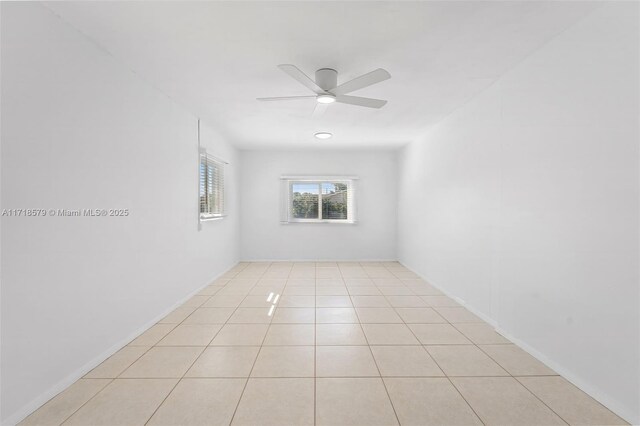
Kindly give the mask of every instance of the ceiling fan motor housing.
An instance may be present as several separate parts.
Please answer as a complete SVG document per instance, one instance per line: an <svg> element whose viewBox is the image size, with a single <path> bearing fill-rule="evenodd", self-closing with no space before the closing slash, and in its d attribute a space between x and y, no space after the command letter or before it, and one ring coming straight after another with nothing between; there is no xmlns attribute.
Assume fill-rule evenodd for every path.
<svg viewBox="0 0 640 426"><path fill-rule="evenodd" d="M322 89L327 91L337 87L337 76L338 74L336 70L329 68L321 68L316 71L315 76L315 80L317 85Z"/></svg>

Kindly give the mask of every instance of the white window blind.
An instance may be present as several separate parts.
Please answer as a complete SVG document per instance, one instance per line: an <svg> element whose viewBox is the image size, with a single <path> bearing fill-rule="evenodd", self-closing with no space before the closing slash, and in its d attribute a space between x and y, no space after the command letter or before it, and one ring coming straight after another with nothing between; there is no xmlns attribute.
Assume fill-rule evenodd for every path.
<svg viewBox="0 0 640 426"><path fill-rule="evenodd" d="M306 177L282 176L282 212L281 223L302 223L306 222L315 223L356 223L355 207L355 177Z"/></svg>
<svg viewBox="0 0 640 426"><path fill-rule="evenodd" d="M200 158L199 196L200 204L200 220L207 220L225 217L224 195L225 191L224 176L225 162L207 154L206 151L201 151Z"/></svg>

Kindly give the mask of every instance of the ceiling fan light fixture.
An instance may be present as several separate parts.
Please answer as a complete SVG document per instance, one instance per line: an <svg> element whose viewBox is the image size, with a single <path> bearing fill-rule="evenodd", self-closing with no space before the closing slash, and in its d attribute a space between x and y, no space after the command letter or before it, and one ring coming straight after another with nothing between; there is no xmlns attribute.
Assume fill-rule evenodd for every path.
<svg viewBox="0 0 640 426"><path fill-rule="evenodd" d="M334 95L328 94L321 94L316 97L317 102L320 103L324 104L328 104L332 103L336 101L336 97Z"/></svg>
<svg viewBox="0 0 640 426"><path fill-rule="evenodd" d="M333 136L332 133L326 132L318 132L313 135L318 139L325 140L330 138Z"/></svg>

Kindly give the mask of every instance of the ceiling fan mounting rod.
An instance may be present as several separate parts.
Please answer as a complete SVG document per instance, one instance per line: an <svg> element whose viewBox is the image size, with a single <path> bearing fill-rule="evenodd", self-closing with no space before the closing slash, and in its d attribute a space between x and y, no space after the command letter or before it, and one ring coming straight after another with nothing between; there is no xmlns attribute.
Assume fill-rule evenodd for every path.
<svg viewBox="0 0 640 426"><path fill-rule="evenodd" d="M329 91L337 86L337 77L338 73L335 69L327 68L320 68L315 73L315 81L317 85L325 91Z"/></svg>

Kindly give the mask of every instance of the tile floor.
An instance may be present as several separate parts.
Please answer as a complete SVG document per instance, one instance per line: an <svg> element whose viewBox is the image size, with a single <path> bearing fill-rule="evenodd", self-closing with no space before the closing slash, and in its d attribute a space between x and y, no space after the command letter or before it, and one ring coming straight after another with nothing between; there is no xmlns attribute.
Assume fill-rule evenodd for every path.
<svg viewBox="0 0 640 426"><path fill-rule="evenodd" d="M498 334L486 323L396 262L340 263L280 262L239 264L23 421L22 425L295 425L553 425L558 424L617 425L625 422L537 360Z"/></svg>

